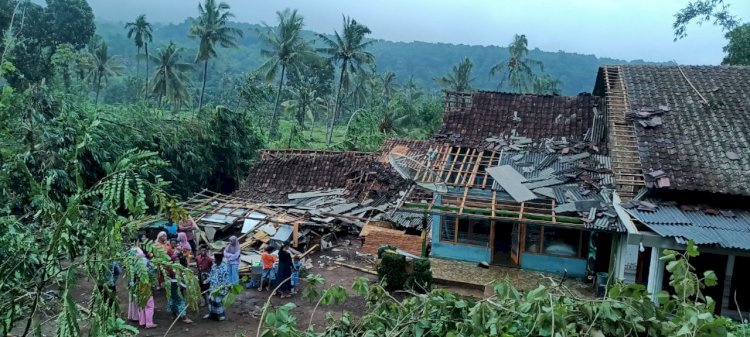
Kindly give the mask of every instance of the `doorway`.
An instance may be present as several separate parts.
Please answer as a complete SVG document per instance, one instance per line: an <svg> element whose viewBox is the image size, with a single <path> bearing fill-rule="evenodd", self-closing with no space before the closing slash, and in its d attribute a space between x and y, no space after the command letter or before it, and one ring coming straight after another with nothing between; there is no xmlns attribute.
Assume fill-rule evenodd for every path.
<svg viewBox="0 0 750 337"><path fill-rule="evenodd" d="M493 249L492 253L493 257L492 262L497 265L514 267L518 267L518 247L520 246L519 239L519 225L514 223L494 222L493 224L494 228Z"/></svg>

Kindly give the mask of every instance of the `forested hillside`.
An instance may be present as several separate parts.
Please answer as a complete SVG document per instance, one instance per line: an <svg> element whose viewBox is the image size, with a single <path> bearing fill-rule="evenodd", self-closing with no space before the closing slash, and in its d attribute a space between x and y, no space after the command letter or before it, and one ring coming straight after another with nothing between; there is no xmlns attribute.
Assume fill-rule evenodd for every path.
<svg viewBox="0 0 750 337"><path fill-rule="evenodd" d="M370 51L375 57L377 73L390 72L397 74L396 83L405 83L411 76L415 84L429 91L437 91L441 88L433 79L444 74L465 58L469 58L474 64L473 73L475 87L482 90L498 90L499 76L491 77L489 73L492 66L508 58L508 48L495 46L477 46L419 42L395 42L379 40L371 45ZM560 81L563 95L573 95L583 92L590 92L593 88L596 72L599 66L605 64L646 63L642 60L628 61L560 51L550 52L533 49L529 51L528 57L542 62L546 73ZM261 25L242 23L233 24L245 32L244 37L238 41L239 48L223 50L221 57L213 65L214 73L223 74L224 79L257 69L265 60L260 54L262 44L256 32L265 28ZM196 43L189 39L186 33L190 26L190 20L178 24L154 24L154 34L155 47L159 47L171 40L186 49L186 55L196 55ZM122 23L98 22L97 31L108 43L113 54L128 56L136 54L132 42L127 37ZM305 30L302 35L312 40L316 39L315 33ZM219 84L222 78L215 77L210 83ZM128 62L133 62L133 57L125 57ZM510 35L523 32L506 32ZM509 90L505 87L500 89Z"/></svg>

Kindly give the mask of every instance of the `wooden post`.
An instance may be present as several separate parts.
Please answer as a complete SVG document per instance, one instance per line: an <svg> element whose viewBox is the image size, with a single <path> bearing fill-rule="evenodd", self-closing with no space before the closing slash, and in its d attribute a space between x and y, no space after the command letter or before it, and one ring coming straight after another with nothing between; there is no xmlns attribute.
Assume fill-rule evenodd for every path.
<svg viewBox="0 0 750 337"><path fill-rule="evenodd" d="M299 240L298 235L299 237L299 221L295 222L294 221L293 230L293 247L296 248L298 247Z"/></svg>
<svg viewBox="0 0 750 337"><path fill-rule="evenodd" d="M490 240L489 244L491 252L490 257L490 261L488 262L492 263L494 261L495 249L495 244L494 246L495 238L495 234L496 230L495 229L496 223L495 221L491 221L490 236Z"/></svg>

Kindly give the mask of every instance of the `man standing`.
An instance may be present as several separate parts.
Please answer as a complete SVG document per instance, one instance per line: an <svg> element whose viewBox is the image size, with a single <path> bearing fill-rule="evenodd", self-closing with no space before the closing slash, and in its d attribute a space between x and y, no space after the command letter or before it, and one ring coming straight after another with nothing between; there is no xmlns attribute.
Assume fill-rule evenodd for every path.
<svg viewBox="0 0 750 337"><path fill-rule="evenodd" d="M213 263L213 259L208 254L208 250L206 246L202 245L196 258L196 262L199 274L199 279L202 296L204 300L203 306L208 305L208 298L209 294L208 291L210 287L209 283L207 281L212 268Z"/></svg>

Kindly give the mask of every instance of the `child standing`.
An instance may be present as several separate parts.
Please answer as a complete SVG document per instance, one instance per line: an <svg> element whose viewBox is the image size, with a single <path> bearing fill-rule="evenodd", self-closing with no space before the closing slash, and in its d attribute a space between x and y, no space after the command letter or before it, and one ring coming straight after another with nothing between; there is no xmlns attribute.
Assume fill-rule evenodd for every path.
<svg viewBox="0 0 750 337"><path fill-rule="evenodd" d="M277 260L277 258L271 254L273 247L267 246L265 250L261 256L262 267L262 271L259 289L257 290L262 291L266 281L269 283L267 289L270 290L271 288L271 276L274 266L274 264Z"/></svg>
<svg viewBox="0 0 750 337"><path fill-rule="evenodd" d="M301 266L300 260L299 256L294 256L293 259L292 277L291 280L292 290L292 294L296 294L299 283L299 273Z"/></svg>

